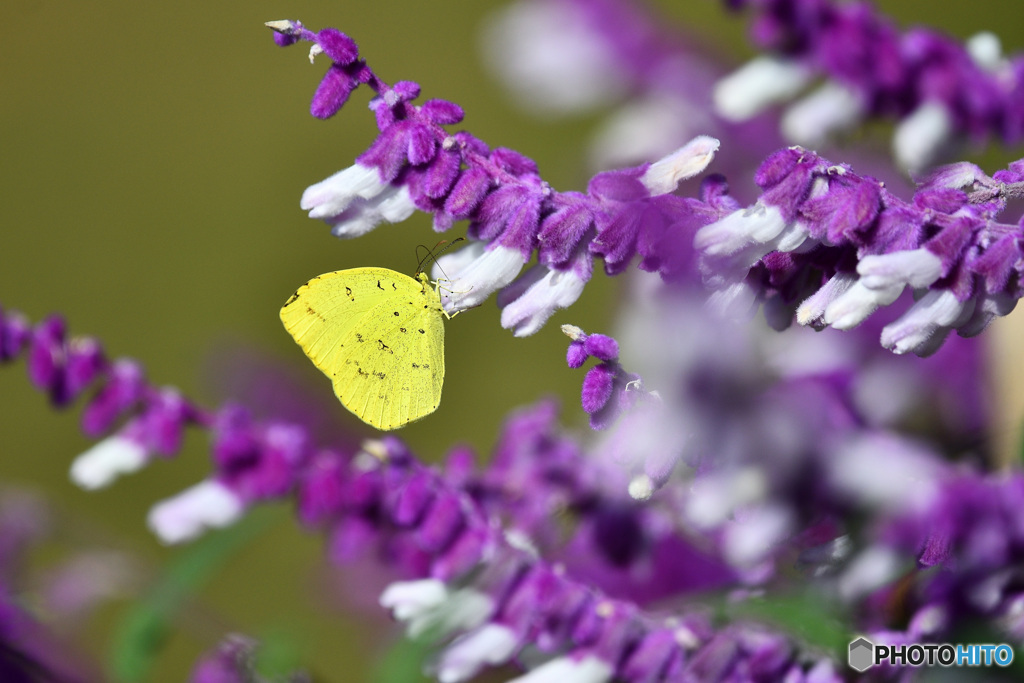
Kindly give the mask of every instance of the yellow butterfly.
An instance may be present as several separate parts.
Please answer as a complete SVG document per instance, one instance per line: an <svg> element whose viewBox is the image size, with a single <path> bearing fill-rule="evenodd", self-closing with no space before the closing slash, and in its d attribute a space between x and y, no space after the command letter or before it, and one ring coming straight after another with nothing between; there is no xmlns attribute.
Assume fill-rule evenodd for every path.
<svg viewBox="0 0 1024 683"><path fill-rule="evenodd" d="M443 319L452 317L442 307L438 282L431 284L426 274L419 272L416 279L386 268L366 267L326 273L311 280L299 288L282 307L280 314L284 326L316 366L332 380L335 393L344 406L363 421L381 430L396 429L431 414L439 405L445 371Z"/></svg>

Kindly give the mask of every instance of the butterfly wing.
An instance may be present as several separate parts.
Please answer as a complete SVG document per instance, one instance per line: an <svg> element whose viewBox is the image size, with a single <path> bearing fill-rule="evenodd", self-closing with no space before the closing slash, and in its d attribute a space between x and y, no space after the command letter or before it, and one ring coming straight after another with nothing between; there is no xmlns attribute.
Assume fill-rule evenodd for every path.
<svg viewBox="0 0 1024 683"><path fill-rule="evenodd" d="M366 422L382 430L394 429L432 413L439 404L444 375L443 326L440 301L436 292L408 276L384 268L361 268L326 274L312 280L297 291L282 308L281 316L285 326L317 367L331 378L336 394L343 405Z"/></svg>

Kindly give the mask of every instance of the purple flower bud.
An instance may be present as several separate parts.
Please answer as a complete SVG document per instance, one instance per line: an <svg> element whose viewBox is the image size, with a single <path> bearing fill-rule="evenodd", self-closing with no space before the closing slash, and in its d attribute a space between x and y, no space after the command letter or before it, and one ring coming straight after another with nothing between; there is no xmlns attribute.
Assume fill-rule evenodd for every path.
<svg viewBox="0 0 1024 683"><path fill-rule="evenodd" d="M358 58L358 45L348 36L335 28L325 28L317 33L316 42L331 59L335 63L343 66L349 64Z"/></svg>
<svg viewBox="0 0 1024 683"><path fill-rule="evenodd" d="M881 208L881 193L879 185L870 178L858 179L853 183L838 179L831 182L825 194L808 200L800 206L800 216L810 222L809 228L811 235L830 244L840 244L856 240L857 234L871 227Z"/></svg>
<svg viewBox="0 0 1024 683"><path fill-rule="evenodd" d="M359 81L354 77L342 66L332 65L325 74L313 96L310 107L311 114L316 118L325 119L332 117L344 106L353 90L358 86Z"/></svg>
<svg viewBox="0 0 1024 683"><path fill-rule="evenodd" d="M30 327L26 319L19 313L10 311L5 313L0 308L0 362L7 361L18 356L29 339L30 335Z"/></svg>
<svg viewBox="0 0 1024 683"><path fill-rule="evenodd" d="M566 358L568 366L573 369L581 367L587 360L589 356L585 346L585 340L581 341L573 340L569 345Z"/></svg>
<svg viewBox="0 0 1024 683"><path fill-rule="evenodd" d="M296 495L298 513L301 521L308 525L316 525L333 518L341 512L344 500L343 496L344 492L343 484L346 473L346 464L339 453L331 451L323 451L316 456L304 471L299 481Z"/></svg>
<svg viewBox="0 0 1024 683"><path fill-rule="evenodd" d="M505 171L517 177L538 174L538 169L535 162L531 159L514 150L506 148L496 148L491 153L490 160L500 168Z"/></svg>
<svg viewBox="0 0 1024 683"><path fill-rule="evenodd" d="M286 47L295 43L299 40L299 36L297 35L274 31L272 36L275 43L280 47Z"/></svg>
<svg viewBox="0 0 1024 683"><path fill-rule="evenodd" d="M327 554L331 561L340 564L352 562L366 554L379 538L379 533L374 521L360 516L346 516L335 525L331 532Z"/></svg>
<svg viewBox="0 0 1024 683"><path fill-rule="evenodd" d="M461 161L460 155L454 152L443 151L436 156L426 172L423 187L424 194L433 199L443 199L451 189L460 171Z"/></svg>
<svg viewBox="0 0 1024 683"><path fill-rule="evenodd" d="M464 527L465 518L460 497L452 492L441 492L435 497L433 502L415 533L417 541L426 552L434 554L446 550Z"/></svg>
<svg viewBox="0 0 1024 683"><path fill-rule="evenodd" d="M639 179L648 166L644 166L639 168L602 172L593 177L588 185L588 193L609 200L619 202L631 202L649 198L650 191Z"/></svg>
<svg viewBox="0 0 1024 683"><path fill-rule="evenodd" d="M778 150L767 158L760 166L754 176L755 183L763 190L768 190L787 178L801 158L803 151L799 148L787 148Z"/></svg>
<svg viewBox="0 0 1024 683"><path fill-rule="evenodd" d="M617 359L619 351L618 344L614 338L601 334L592 334L587 336L584 345L587 353L603 361L613 361Z"/></svg>
<svg viewBox="0 0 1024 683"><path fill-rule="evenodd" d="M431 121L439 125L451 125L460 123L464 118L464 113L461 107L454 103L445 100L437 99L432 99L425 102L420 109L421 113Z"/></svg>
<svg viewBox="0 0 1024 683"><path fill-rule="evenodd" d="M486 528L478 527L470 527L464 529L458 536L454 543L450 544L435 560L431 568L430 576L446 581L457 579L465 575L477 566L483 559L491 542L490 536Z"/></svg>
<svg viewBox="0 0 1024 683"><path fill-rule="evenodd" d="M536 237L539 224L542 198L536 194L528 194L513 212L509 219L505 229L496 241L498 245L518 250L522 256L524 263L529 260L536 244Z"/></svg>
<svg viewBox="0 0 1024 683"><path fill-rule="evenodd" d="M1016 264L1022 261L1022 256L1019 239L1011 234L999 239L971 262L970 269L983 277L986 291L991 294L1001 291L1006 287L1012 274L1016 272L1015 268Z"/></svg>
<svg viewBox="0 0 1024 683"><path fill-rule="evenodd" d="M67 367L66 390L70 401L79 395L81 391L90 385L98 375L106 369L107 363L101 346L95 340L86 338L74 340L68 345L67 354Z"/></svg>
<svg viewBox="0 0 1024 683"><path fill-rule="evenodd" d="M370 147L356 159L360 165L376 167L379 171L381 179L387 182L393 181L406 163L409 146L409 134L413 124L408 121L399 121L382 132Z"/></svg>
<svg viewBox="0 0 1024 683"><path fill-rule="evenodd" d="M456 219L460 219L468 217L482 201L490 188L491 178L483 169L476 167L471 167L462 172L445 204L445 211Z"/></svg>
<svg viewBox="0 0 1024 683"><path fill-rule="evenodd" d="M509 184L501 186L491 192L484 198L476 212L470 228L470 233L473 238L486 242L490 242L503 232L510 219L515 213L530 197L529 189L520 185Z"/></svg>
<svg viewBox="0 0 1024 683"><path fill-rule="evenodd" d="M67 401L66 388L66 368L65 325L63 319L57 316L50 316L35 327L32 333L32 339L28 362L29 377L36 387L49 393L51 400L57 405L62 405Z"/></svg>
<svg viewBox="0 0 1024 683"><path fill-rule="evenodd" d="M950 220L946 226L936 235L925 243L924 247L942 260L942 276L946 277L961 259L963 251L973 237L978 226L976 222L965 216Z"/></svg>
<svg viewBox="0 0 1024 683"><path fill-rule="evenodd" d="M585 203L583 195L576 193L564 193L561 197L573 197L579 200L558 209L544 218L537 233L539 245L539 261L549 266L562 266L570 260L583 237L594 224L594 213Z"/></svg>
<svg viewBox="0 0 1024 683"><path fill-rule="evenodd" d="M114 422L129 410L138 404L142 397L145 389L145 377L141 366L133 361L121 359L115 362L109 371L106 383L87 404L82 415L82 429L88 436L98 437L111 428Z"/></svg>
<svg viewBox="0 0 1024 683"><path fill-rule="evenodd" d="M425 126L418 125L411 127L408 138L408 151L407 155L410 164L417 165L425 164L432 160L437 151L437 142L431 129Z"/></svg>
<svg viewBox="0 0 1024 683"><path fill-rule="evenodd" d="M961 190L947 187L926 188L914 194L914 204L920 208L948 214L955 212L965 205L968 199L967 194Z"/></svg>
<svg viewBox="0 0 1024 683"><path fill-rule="evenodd" d="M389 106L394 106L398 103L404 103L416 99L420 93L420 85L412 81L398 81L393 85L389 94L394 96L395 100L393 103L389 103Z"/></svg>
<svg viewBox="0 0 1024 683"><path fill-rule="evenodd" d="M607 363L602 363L591 368L585 376L582 387L582 409L589 414L593 414L602 409L608 402L612 395L615 376L615 369Z"/></svg>
<svg viewBox="0 0 1024 683"><path fill-rule="evenodd" d="M380 470L358 472L343 482L343 500L347 509L355 511L368 511L374 508L379 504L382 494L383 484Z"/></svg>
<svg viewBox="0 0 1024 683"><path fill-rule="evenodd" d="M142 443L150 450L165 456L175 455L181 449L186 421L191 417L191 409L180 393L173 389L169 388L161 391L146 408L138 424L143 432Z"/></svg>
<svg viewBox="0 0 1024 683"><path fill-rule="evenodd" d="M411 475L397 492L391 511L392 518L398 526L412 526L416 525L433 499L434 494L433 490L434 476L426 471L415 471Z"/></svg>

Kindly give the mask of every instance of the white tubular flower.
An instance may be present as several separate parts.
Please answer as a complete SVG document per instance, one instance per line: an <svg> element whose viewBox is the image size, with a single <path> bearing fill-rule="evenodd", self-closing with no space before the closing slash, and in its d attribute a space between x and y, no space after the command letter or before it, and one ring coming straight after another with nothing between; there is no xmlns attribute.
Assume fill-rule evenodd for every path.
<svg viewBox="0 0 1024 683"><path fill-rule="evenodd" d="M863 551L851 561L837 582L840 596L847 604L885 585L901 573L903 566L903 559L890 549L878 547L873 547Z"/></svg>
<svg viewBox="0 0 1024 683"><path fill-rule="evenodd" d="M701 529L709 529L725 523L738 508L763 500L768 492L768 483L763 472L755 467L749 467L742 470L709 475L695 481L690 494L686 501L684 513L690 522Z"/></svg>
<svg viewBox="0 0 1024 683"><path fill-rule="evenodd" d="M886 289L890 287L908 285L915 289L922 289L928 287L942 275L942 263L940 257L923 247L913 250L898 251L880 255L869 255L862 258L856 267L864 286L870 289Z"/></svg>
<svg viewBox="0 0 1024 683"><path fill-rule="evenodd" d="M438 259L432 271L433 278L442 282L441 297L444 308L450 313L479 306L493 293L511 283L522 269L526 262L519 250L498 245L490 249L482 242L475 242L453 254L445 254Z"/></svg>
<svg viewBox="0 0 1024 683"><path fill-rule="evenodd" d="M458 638L441 653L436 673L440 683L460 683L477 675L484 667L500 665L508 661L518 648L518 641L513 631L505 626L494 623L489 623Z"/></svg>
<svg viewBox="0 0 1024 683"><path fill-rule="evenodd" d="M186 541L196 537L208 528L221 528L231 524L240 518L245 508L242 501L234 492L215 480L207 480L197 484L173 497L158 503L151 508L147 518L147 522L152 531L166 544L174 544Z"/></svg>
<svg viewBox="0 0 1024 683"><path fill-rule="evenodd" d="M747 208L738 210L713 223L700 228L695 235L694 246L701 251L707 261L704 268L705 284L711 287L720 288L743 279L751 267L771 251L798 251L806 244L809 234L805 226L799 221L787 222L777 207L764 205L759 202Z"/></svg>
<svg viewBox="0 0 1024 683"><path fill-rule="evenodd" d="M709 136L701 135L694 138L680 148L651 165L640 179L653 196L669 193L675 191L680 181L690 178L702 172L711 162L720 146L720 140Z"/></svg>
<svg viewBox="0 0 1024 683"><path fill-rule="evenodd" d="M825 327L824 318L825 312L830 304L856 284L857 276L852 273L841 272L834 275L813 294L803 301L796 310L796 320L800 325L811 326L819 329Z"/></svg>
<svg viewBox="0 0 1024 683"><path fill-rule="evenodd" d="M82 489L93 490L105 487L115 481L119 476L137 471L143 467L149 459L147 449L134 440L115 435L101 441L77 457L73 462L70 469L70 479Z"/></svg>
<svg viewBox="0 0 1024 683"><path fill-rule="evenodd" d="M766 559L774 546L783 541L791 534L795 526L794 513L788 506L777 504L764 504L742 512L738 518L726 524L724 528L723 555L732 566L751 568Z"/></svg>
<svg viewBox="0 0 1024 683"><path fill-rule="evenodd" d="M858 325L880 307L891 304L898 298L904 287L903 283L895 284L887 288L869 289L859 280L827 305L823 318L825 324L841 330L850 329Z"/></svg>
<svg viewBox="0 0 1024 683"><path fill-rule="evenodd" d="M937 479L941 472L933 454L912 441L887 434L879 434L858 437L847 441L839 446L829 461L828 479L835 489L846 494L850 500L859 501L866 506L884 508L894 512L924 508L932 502L937 492Z"/></svg>
<svg viewBox="0 0 1024 683"><path fill-rule="evenodd" d="M897 163L912 173L917 173L928 167L935 161L944 145L950 138L953 132L952 116L944 104L934 101L929 101L919 106L916 110L899 122L894 133L892 144L893 150Z"/></svg>
<svg viewBox="0 0 1024 683"><path fill-rule="evenodd" d="M531 268L511 285L499 294L499 305L503 305L501 324L503 328L512 330L515 337L529 336L537 332L558 309L568 308L579 299L589 278L582 277L573 269L563 271L550 269L539 264ZM505 292L509 292L507 305L502 300Z"/></svg>
<svg viewBox="0 0 1024 683"><path fill-rule="evenodd" d="M397 223L406 220L415 212L416 206L406 186L388 185L386 189L371 199L356 198L343 213L324 221L332 226L332 234L340 238L352 238L362 236L384 222Z"/></svg>
<svg viewBox="0 0 1024 683"><path fill-rule="evenodd" d="M713 116L700 104L670 93L657 92L635 101L626 102L611 114L600 126L594 136L590 148L591 168L618 168L637 165L653 158L658 158L670 152L676 141L686 140L703 130L710 130L716 124Z"/></svg>
<svg viewBox="0 0 1024 683"><path fill-rule="evenodd" d="M1005 58L1004 60L1001 42L998 36L992 32L984 31L972 36L965 41L966 50L976 65L992 73L998 73L1010 66Z"/></svg>
<svg viewBox="0 0 1024 683"><path fill-rule="evenodd" d="M482 33L481 49L489 68L516 94L515 103L542 114L565 114L582 111L606 104L619 97L625 88L621 67L600 36L588 27L585 19L571 3L546 0L513 3L501 9L493 15Z"/></svg>
<svg viewBox="0 0 1024 683"><path fill-rule="evenodd" d="M895 353L902 354L912 351L919 355L928 355L936 350L950 330L968 322L974 311L975 302L973 298L963 302L959 301L951 290L930 290L898 319L884 328L881 335L881 344Z"/></svg>
<svg viewBox="0 0 1024 683"><path fill-rule="evenodd" d="M611 680L614 670L611 665L598 658L591 656L586 656L578 660L568 657L560 657L550 661L532 670L526 674L509 681L509 683L606 683Z"/></svg>
<svg viewBox="0 0 1024 683"><path fill-rule="evenodd" d="M376 168L355 164L315 184L308 187L304 192L300 201L300 208L309 211L309 218L326 220L341 213L347 209L355 198L372 199L388 188L390 184L382 181Z"/></svg>
<svg viewBox="0 0 1024 683"><path fill-rule="evenodd" d="M726 256L735 254L752 244L762 244L777 238L786 227L787 223L778 208L758 202L747 208L738 210L715 222L702 227L697 232L694 239L694 246L706 254L713 256Z"/></svg>
<svg viewBox="0 0 1024 683"><path fill-rule="evenodd" d="M862 97L852 90L838 83L829 81L810 94L796 102L786 109L781 120L781 129L784 137L792 143L811 148L819 147L835 134L851 129L863 119L865 109Z"/></svg>
<svg viewBox="0 0 1024 683"><path fill-rule="evenodd" d="M402 621L410 621L440 607L449 598L449 592L445 584L437 579L421 579L423 580L403 581L395 582L387 586L379 598L379 604L386 609L391 610L395 619Z"/></svg>
<svg viewBox="0 0 1024 683"><path fill-rule="evenodd" d="M808 83L812 74L806 66L794 61L760 55L721 80L715 86L713 97L715 109L722 118L735 122L741 122L751 118L773 104L789 100L801 91Z"/></svg>
<svg viewBox="0 0 1024 683"><path fill-rule="evenodd" d="M474 628L483 622L493 611L493 602L485 595L469 589L451 591L437 578L392 583L384 590L379 600L382 606L391 610L395 618L406 623L408 636L415 639L429 632L437 631L439 635L454 631Z"/></svg>

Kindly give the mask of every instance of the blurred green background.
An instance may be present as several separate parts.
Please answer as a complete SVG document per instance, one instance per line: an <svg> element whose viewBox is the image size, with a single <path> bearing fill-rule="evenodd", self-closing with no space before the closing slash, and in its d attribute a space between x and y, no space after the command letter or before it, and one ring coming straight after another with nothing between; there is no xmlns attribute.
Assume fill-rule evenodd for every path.
<svg viewBox="0 0 1024 683"><path fill-rule="evenodd" d="M228 397L218 378L226 360L254 352L294 370L352 429L361 429L334 400L329 385L303 356L279 323L278 308L298 285L322 272L367 265L414 272L417 244L432 246L437 239L423 215L344 243L298 209L302 189L350 164L375 136L368 91L360 90L346 109L327 123L309 117L307 105L328 61L309 66L303 45L284 50L274 46L264 20L297 18L313 29L335 25L355 38L374 69L386 80L416 80L426 96L455 100L468 112L464 126L493 146L512 146L537 160L546 178L558 189L582 189L587 179L585 146L600 117L541 122L521 114L480 66L477 48L479 22L500 2L474 0L345 2L134 3L121 0L89 4L35 1L9 3L0 50L0 186L4 234L0 246L0 302L37 320L53 311L67 315L72 333L99 337L110 355L142 360L153 382L174 385L209 408ZM185 617L158 662L152 681L181 681L198 655L229 630L265 637L288 632L319 681L369 681L374 659L391 647L393 632L382 620L342 616L323 601L322 539L298 532L287 509L270 510L266 530L231 559L195 601L203 608ZM579 303L529 339L517 340L498 326L499 312L492 302L447 325L447 374L442 405L432 417L399 432L423 458L438 459L455 442L469 443L486 454L508 410L552 393L563 400L568 424L584 429L577 402L580 375L564 367L565 340L557 326L568 321L594 331L608 329L615 303L615 285L598 274ZM154 570L183 551L162 548L144 527L148 506L194 483L209 470L206 438L192 433L182 454L97 493L82 493L66 480L71 458L91 445L77 430L77 408L58 418L25 379L23 366L0 371L0 433L3 439L0 481L41 491L85 531L69 542L109 541L148 559ZM1009 51L1024 44L1015 3L987 1L968 3L891 0L882 5L902 21L926 20L964 38L984 28L997 30ZM658 3L724 55L747 56L745 19L727 16L717 2ZM103 659L124 604L103 609L82 648ZM984 159L990 171L1010 157L997 151ZM1014 21L999 21L999 12L1011 12Z"/></svg>

